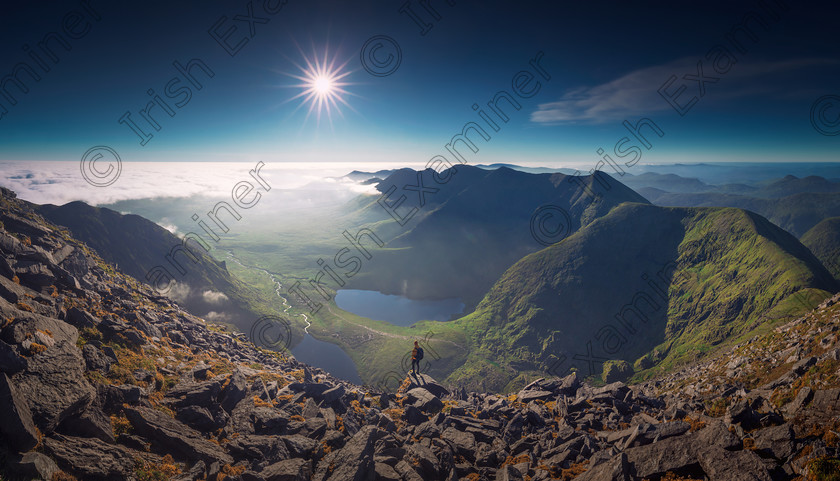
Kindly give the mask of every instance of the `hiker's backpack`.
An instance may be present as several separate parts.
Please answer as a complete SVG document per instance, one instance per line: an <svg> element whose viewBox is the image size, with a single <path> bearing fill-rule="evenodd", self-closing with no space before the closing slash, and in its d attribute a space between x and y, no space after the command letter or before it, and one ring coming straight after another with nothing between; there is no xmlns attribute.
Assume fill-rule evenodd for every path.
<svg viewBox="0 0 840 481"><path fill-rule="evenodd" d="M416 358L418 361L423 359L424 353L423 349L420 347L418 347L417 350L417 354Z"/></svg>

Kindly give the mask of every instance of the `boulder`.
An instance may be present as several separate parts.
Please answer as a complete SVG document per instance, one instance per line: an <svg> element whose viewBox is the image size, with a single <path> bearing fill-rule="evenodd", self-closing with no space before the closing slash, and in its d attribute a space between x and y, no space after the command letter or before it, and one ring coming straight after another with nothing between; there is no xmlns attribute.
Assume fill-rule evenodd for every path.
<svg viewBox="0 0 840 481"><path fill-rule="evenodd" d="M476 443L474 435L470 433L460 431L452 427L447 427L441 435L441 438L447 442L457 454L461 455L468 459L474 459L476 450Z"/></svg>
<svg viewBox="0 0 840 481"><path fill-rule="evenodd" d="M73 345L77 342L79 335L77 329L68 323L32 312L17 311L14 316L15 322L10 326L2 331L4 340L10 344L21 344L28 339L34 339L49 348L62 341L66 341Z"/></svg>
<svg viewBox="0 0 840 481"><path fill-rule="evenodd" d="M419 469L424 479L436 479L440 477L440 471L441 467L438 459L430 448L419 443L415 443L408 446L406 450L406 454L403 459Z"/></svg>
<svg viewBox="0 0 840 481"><path fill-rule="evenodd" d="M827 414L840 410L840 388L832 388L834 389L819 390L815 391L810 406L811 409L817 410Z"/></svg>
<svg viewBox="0 0 840 481"><path fill-rule="evenodd" d="M28 452L24 454L10 456L7 460L7 471L21 478L28 479L38 479L51 480L54 474L60 471L56 463L46 455L36 452Z"/></svg>
<svg viewBox="0 0 840 481"><path fill-rule="evenodd" d="M734 434L730 433L724 424L718 421L697 432L671 437L648 445L626 449L625 454L635 476L639 478L662 476L669 471L684 471L695 472L704 470L700 465L698 461L700 451L713 447L725 451L741 447L741 442Z"/></svg>
<svg viewBox="0 0 840 481"><path fill-rule="evenodd" d="M783 424L781 425L767 428L758 431L752 434L756 451L764 455L768 455L780 460L784 460L793 454L795 450L795 434L790 424Z"/></svg>
<svg viewBox="0 0 840 481"><path fill-rule="evenodd" d="M682 436L643 446L630 448L625 451L629 464L633 467L634 475L638 478L648 478L656 476L663 476L669 471L681 471L689 469L698 469L697 452L693 437L689 436Z"/></svg>
<svg viewBox="0 0 840 481"><path fill-rule="evenodd" d="M402 477L391 465L380 462L376 462L374 467L375 475L374 479L378 481L402 481Z"/></svg>
<svg viewBox="0 0 840 481"><path fill-rule="evenodd" d="M318 406L312 398L307 398L304 404L301 415L306 419L317 417L321 416L320 408Z"/></svg>
<svg viewBox="0 0 840 481"><path fill-rule="evenodd" d="M263 435L241 435L230 441L226 446L231 455L238 460L245 459L259 461L266 461L270 463L281 461L290 458L290 454L286 444L280 437Z"/></svg>
<svg viewBox="0 0 840 481"><path fill-rule="evenodd" d="M145 394L138 386L130 385L120 385L116 386L107 384L101 384L97 386L97 393L98 401L107 413L115 413L122 409L123 404L135 405L139 403Z"/></svg>
<svg viewBox="0 0 840 481"><path fill-rule="evenodd" d="M12 383L5 373L0 373L0 433L8 447L16 451L25 452L35 447L38 442L36 431L29 408L24 397Z"/></svg>
<svg viewBox="0 0 840 481"><path fill-rule="evenodd" d="M423 477L418 472L414 466L404 460L400 460L394 467L395 471L400 474L400 475L404 481L425 481Z"/></svg>
<svg viewBox="0 0 840 481"><path fill-rule="evenodd" d="M82 349L82 354L88 370L91 371L99 371L102 373L108 373L110 366L114 363L113 359L101 352L102 351L92 344L88 343Z"/></svg>
<svg viewBox="0 0 840 481"><path fill-rule="evenodd" d="M5 342L0 340L0 371L10 374L16 373L24 369L26 364L25 359L19 355L15 348Z"/></svg>
<svg viewBox="0 0 840 481"><path fill-rule="evenodd" d="M233 373L224 388L220 394L219 399L223 408L230 413L239 402L246 397L248 391L247 386L247 379L241 369L237 369Z"/></svg>
<svg viewBox="0 0 840 481"><path fill-rule="evenodd" d="M52 348L28 358L26 370L13 376L19 390L26 393L33 419L37 427L45 434L52 432L58 424L68 417L77 415L87 407L95 396L95 390L84 377L85 365L80 350L74 345L63 339Z"/></svg>
<svg viewBox="0 0 840 481"><path fill-rule="evenodd" d="M135 464L134 457L130 451L118 445L111 445L94 438L79 438L54 434L43 441L46 452L56 460L60 466L77 475L80 479L109 481L116 479L127 479L134 471Z"/></svg>
<svg viewBox="0 0 840 481"><path fill-rule="evenodd" d="M757 412L755 412L748 402L741 400L727 407L726 414L724 420L727 424L738 424L745 430L749 430L754 429L759 426L760 416Z"/></svg>
<svg viewBox="0 0 840 481"><path fill-rule="evenodd" d="M403 418L411 425L418 425L423 423L429 420L429 417L424 414L420 409L411 404L405 406L403 414Z"/></svg>
<svg viewBox="0 0 840 481"><path fill-rule="evenodd" d="M638 425L628 438L625 444L625 449L630 447L646 445L656 441L683 434L690 430L690 425L683 421L673 421L673 422L654 424L649 424L645 423Z"/></svg>
<svg viewBox="0 0 840 481"><path fill-rule="evenodd" d="M406 401L425 412L438 412L443 408L443 404L440 399L425 388L418 387L410 390L406 393L407 399Z"/></svg>
<svg viewBox="0 0 840 481"><path fill-rule="evenodd" d="M620 453L609 460L601 463L589 469L581 475L574 479L577 481L632 481L634 477L630 476L631 465L628 462L626 453Z"/></svg>
<svg viewBox="0 0 840 481"><path fill-rule="evenodd" d="M519 402L527 403L531 401L538 400L545 400L554 396L554 395L551 391L537 390L523 390L518 393L517 398Z"/></svg>
<svg viewBox="0 0 840 481"><path fill-rule="evenodd" d="M234 459L219 446L207 440L197 431L159 411L149 408L140 407L124 409L125 414L137 433L151 441L153 449L156 449L163 454L171 454L193 462L201 460L209 464L217 461L226 464L231 464Z"/></svg>
<svg viewBox="0 0 840 481"><path fill-rule="evenodd" d="M253 407L250 413L254 432L257 434L277 434L283 431L290 423L290 416L285 412L276 408L266 407ZM242 403L247 403L250 401L246 399Z"/></svg>
<svg viewBox="0 0 840 481"><path fill-rule="evenodd" d="M269 465L259 473L260 479L267 481L309 481L312 474L312 468L311 461L300 459L288 459Z"/></svg>
<svg viewBox="0 0 840 481"><path fill-rule="evenodd" d="M332 452L318 464L318 468L312 479L320 481L328 480L333 481L364 481L375 472L373 455L376 441L387 434L385 432L373 426L368 425L361 428L340 450Z"/></svg>
<svg viewBox="0 0 840 481"><path fill-rule="evenodd" d="M218 396L221 391L221 384L216 380L210 380L208 381L183 383L175 386L166 393L167 399L177 406L200 406L207 407L216 402Z"/></svg>
<svg viewBox="0 0 840 481"><path fill-rule="evenodd" d="M67 310L66 320L75 327L80 329L94 327L101 321L88 312L82 309L76 307L72 307Z"/></svg>
<svg viewBox="0 0 840 481"><path fill-rule="evenodd" d="M322 393L321 397L323 405L328 405L334 402L339 400L344 395L346 391L343 385L339 384L332 388L328 389Z"/></svg>
<svg viewBox="0 0 840 481"><path fill-rule="evenodd" d="M219 428L216 420L209 410L207 408L200 406L187 406L178 410L175 417L180 421L197 430L206 432L213 431Z"/></svg>
<svg viewBox="0 0 840 481"><path fill-rule="evenodd" d="M515 468L511 465L506 465L498 470L496 474L495 481L523 481L524 479L520 471Z"/></svg>
<svg viewBox="0 0 840 481"><path fill-rule="evenodd" d="M700 465L710 481L728 481L737 479L739 481L773 481L758 455L749 450L733 451L728 451L718 446L709 446L698 451L698 457Z"/></svg>
<svg viewBox="0 0 840 481"><path fill-rule="evenodd" d="M113 430L109 417L97 405L93 404L78 416L68 417L59 425L58 430L65 434L82 437L91 437L99 439L110 444L114 443Z"/></svg>
<svg viewBox="0 0 840 481"><path fill-rule="evenodd" d="M205 478L206 472L206 464L202 461L197 461L188 472L178 475L169 481L198 481Z"/></svg>
<svg viewBox="0 0 840 481"><path fill-rule="evenodd" d="M304 436L295 434L297 435L282 436L281 439L285 444L291 456L292 457L307 458L311 457L312 453L316 450L319 444L316 440Z"/></svg>
<svg viewBox="0 0 840 481"><path fill-rule="evenodd" d="M439 397L439 398L449 394L448 390L429 375L408 373L409 384L405 390L409 390L420 387L425 389L430 392L435 396Z"/></svg>

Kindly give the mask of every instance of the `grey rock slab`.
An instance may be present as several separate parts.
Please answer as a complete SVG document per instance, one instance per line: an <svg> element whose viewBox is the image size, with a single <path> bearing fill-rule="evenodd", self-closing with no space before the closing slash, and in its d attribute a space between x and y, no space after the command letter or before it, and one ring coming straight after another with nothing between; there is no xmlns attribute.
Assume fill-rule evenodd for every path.
<svg viewBox="0 0 840 481"><path fill-rule="evenodd" d="M61 341L51 348L27 358L27 365L25 370L15 375L13 380L21 392L25 392L35 425L45 434L52 432L58 424L68 417L76 415L84 410L97 393L84 376L85 364L80 351L76 346L66 341Z"/></svg>
<svg viewBox="0 0 840 481"><path fill-rule="evenodd" d="M729 451L717 446L710 446L699 451L698 456L700 465L711 481L773 481L758 455L749 450Z"/></svg>
<svg viewBox="0 0 840 481"><path fill-rule="evenodd" d="M312 466L311 461L303 459L298 458L285 460L269 465L259 473L260 477L266 481L309 481L312 475Z"/></svg>
<svg viewBox="0 0 840 481"><path fill-rule="evenodd" d="M124 412L137 433L152 441L152 446L157 448L162 452L182 457L194 462L200 460L210 464L217 461L226 464L233 463L233 458L218 445L207 440L197 431L159 411L149 408L139 407L137 408L126 408Z"/></svg>
<svg viewBox="0 0 840 481"><path fill-rule="evenodd" d="M0 432L7 446L16 451L26 452L35 447L38 442L37 435L30 411L25 399L5 373L0 373Z"/></svg>
<svg viewBox="0 0 840 481"><path fill-rule="evenodd" d="M78 438L56 434L44 439L44 446L46 451L61 467L70 470L82 479L110 481L117 479L127 479L128 475L132 474L135 466L134 455L128 450L118 445L111 445L94 438Z"/></svg>
<svg viewBox="0 0 840 481"><path fill-rule="evenodd" d="M332 453L320 462L313 479L318 480L343 481L366 481L374 472L374 447L377 440L387 434L383 431L371 426L364 426L339 450Z"/></svg>

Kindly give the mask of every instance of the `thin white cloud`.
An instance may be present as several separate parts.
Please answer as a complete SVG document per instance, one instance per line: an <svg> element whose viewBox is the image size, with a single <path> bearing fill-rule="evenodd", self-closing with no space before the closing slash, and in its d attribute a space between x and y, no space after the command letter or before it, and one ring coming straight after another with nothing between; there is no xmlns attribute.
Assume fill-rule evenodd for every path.
<svg viewBox="0 0 840 481"><path fill-rule="evenodd" d="M162 222L158 222L158 226L159 225L173 234L177 234L178 230L178 228L174 223Z"/></svg>
<svg viewBox="0 0 840 481"><path fill-rule="evenodd" d="M166 295L177 302L184 303L188 300L191 292L191 289L189 285L185 283L179 283L175 280L171 280L169 287Z"/></svg>
<svg viewBox="0 0 840 481"><path fill-rule="evenodd" d="M210 304L221 304L229 300L228 296L222 292L209 290L205 290L202 294L204 301Z"/></svg>
<svg viewBox="0 0 840 481"><path fill-rule="evenodd" d="M211 311L204 315L205 320L212 322L220 323L231 322L231 317L228 313L222 312Z"/></svg>
<svg viewBox="0 0 840 481"><path fill-rule="evenodd" d="M653 66L633 71L611 81L595 86L582 86L569 90L557 101L541 104L531 115L531 121L536 123L559 124L586 123L591 124L620 120L648 113L673 109L658 93L658 89L673 75L679 79L668 90L673 93L681 84L686 84L687 89L680 101L686 103L696 89L696 82L682 79L684 74L696 75L699 57L686 57L666 64ZM725 74L715 73L709 60L703 59L703 73L705 77L720 77L718 83L706 85L707 89L715 88L715 99L729 99L783 90L783 85L772 85L773 75L792 72L809 67L839 64L838 60L813 58L768 62L737 63Z"/></svg>

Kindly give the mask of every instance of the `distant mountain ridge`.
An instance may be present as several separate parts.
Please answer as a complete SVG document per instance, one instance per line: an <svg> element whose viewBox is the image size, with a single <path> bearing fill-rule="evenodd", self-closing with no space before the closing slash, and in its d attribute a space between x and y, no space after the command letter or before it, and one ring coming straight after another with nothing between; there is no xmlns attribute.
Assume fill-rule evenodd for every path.
<svg viewBox="0 0 840 481"><path fill-rule="evenodd" d="M840 216L840 193L800 193L780 198L766 199L732 194L698 193L683 194L663 193L658 194L646 189L645 194L650 201L661 206L688 207L734 207L753 211L767 218L777 225L798 237L823 220L830 217Z"/></svg>
<svg viewBox="0 0 840 481"><path fill-rule="evenodd" d="M636 190L655 188L669 194L695 194L699 193L720 194L731 194L766 199L774 199L804 193L840 193L840 181L813 175L800 178L789 174L782 178L747 184L742 183L710 184L702 181L697 178L691 178L669 173L646 172L636 175L626 173L622 175L611 174L613 178Z"/></svg>

